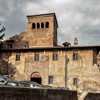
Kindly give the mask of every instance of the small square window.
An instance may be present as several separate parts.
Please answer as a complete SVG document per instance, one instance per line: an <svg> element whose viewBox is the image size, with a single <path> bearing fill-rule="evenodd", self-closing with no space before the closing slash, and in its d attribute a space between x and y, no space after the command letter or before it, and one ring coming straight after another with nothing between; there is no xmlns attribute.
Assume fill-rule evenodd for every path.
<svg viewBox="0 0 100 100"><path fill-rule="evenodd" d="M39 53L35 53L34 55L34 59L35 61L39 61Z"/></svg>
<svg viewBox="0 0 100 100"><path fill-rule="evenodd" d="M12 49L13 48L13 44L8 44L8 49Z"/></svg>
<svg viewBox="0 0 100 100"><path fill-rule="evenodd" d="M58 52L53 52L53 60L58 60Z"/></svg>
<svg viewBox="0 0 100 100"><path fill-rule="evenodd" d="M48 84L53 84L53 76L49 76L48 79Z"/></svg>

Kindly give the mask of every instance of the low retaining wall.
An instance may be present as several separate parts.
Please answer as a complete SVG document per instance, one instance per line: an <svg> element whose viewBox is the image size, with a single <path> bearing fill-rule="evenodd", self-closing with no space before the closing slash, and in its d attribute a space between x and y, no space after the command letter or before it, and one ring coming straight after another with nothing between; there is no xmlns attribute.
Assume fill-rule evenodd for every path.
<svg viewBox="0 0 100 100"><path fill-rule="evenodd" d="M100 100L100 93L88 93L88 94L85 98L84 100Z"/></svg>
<svg viewBox="0 0 100 100"><path fill-rule="evenodd" d="M25 88L21 88L17 87L19 88L15 87L0 87L0 100L77 100L77 92L75 91L62 90L54 89L39 89Z"/></svg>

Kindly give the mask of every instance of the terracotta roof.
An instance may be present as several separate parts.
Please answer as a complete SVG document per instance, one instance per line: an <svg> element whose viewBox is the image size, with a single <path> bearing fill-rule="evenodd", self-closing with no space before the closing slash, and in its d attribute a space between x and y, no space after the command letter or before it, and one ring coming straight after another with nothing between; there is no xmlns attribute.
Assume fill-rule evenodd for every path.
<svg viewBox="0 0 100 100"><path fill-rule="evenodd" d="M75 46L67 47L60 46L56 46L54 47L38 47L28 48L14 49L1 49L0 52L2 51L2 52L6 51L4 52L12 51L16 51L14 52L19 51L27 52L30 51L51 51L60 50L67 51L77 49L82 50L86 50L90 49L88 50L97 49L99 52L100 50L100 46L81 46L73 47Z"/></svg>

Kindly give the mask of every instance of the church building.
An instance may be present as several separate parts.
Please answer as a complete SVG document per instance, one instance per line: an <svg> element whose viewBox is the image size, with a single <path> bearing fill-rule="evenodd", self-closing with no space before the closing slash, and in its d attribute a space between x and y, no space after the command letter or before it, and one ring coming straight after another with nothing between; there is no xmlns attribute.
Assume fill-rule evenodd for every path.
<svg viewBox="0 0 100 100"><path fill-rule="evenodd" d="M13 74L13 79L17 81L28 80L34 81L40 84L44 85L48 85L56 88L57 87L65 87L70 89L71 90L75 90L82 91L87 90L96 91L100 91L100 56L99 52L100 50L100 46L78 46L78 40L79 39L75 38L74 43L74 45L69 44L71 43L66 42L61 45L58 45L57 40L57 32L58 24L57 20L56 15L55 13L49 13L47 14L31 15L27 16L27 21L28 19L27 26L27 31L25 31L21 33L11 37L7 40L5 41L4 46L5 48L0 49L0 51L6 62L16 68L16 71L14 75Z"/></svg>

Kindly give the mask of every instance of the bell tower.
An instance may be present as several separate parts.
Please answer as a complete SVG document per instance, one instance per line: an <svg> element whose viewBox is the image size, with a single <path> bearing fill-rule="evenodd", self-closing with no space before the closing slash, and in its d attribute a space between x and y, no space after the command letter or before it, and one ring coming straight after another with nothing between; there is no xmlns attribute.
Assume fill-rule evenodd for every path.
<svg viewBox="0 0 100 100"><path fill-rule="evenodd" d="M29 43L29 47L52 47L57 45L57 31L58 25L55 13L51 13L47 14L33 15L31 15L27 16L28 20L27 39Z"/></svg>
<svg viewBox="0 0 100 100"><path fill-rule="evenodd" d="M74 40L74 46L78 46L78 39L76 37Z"/></svg>

